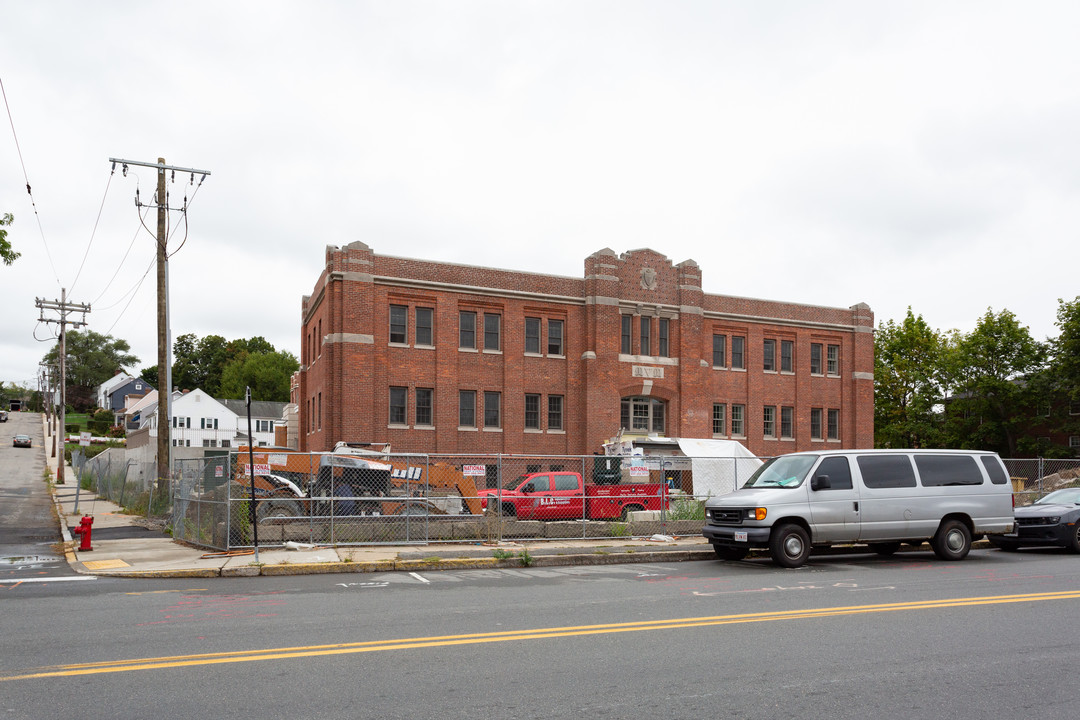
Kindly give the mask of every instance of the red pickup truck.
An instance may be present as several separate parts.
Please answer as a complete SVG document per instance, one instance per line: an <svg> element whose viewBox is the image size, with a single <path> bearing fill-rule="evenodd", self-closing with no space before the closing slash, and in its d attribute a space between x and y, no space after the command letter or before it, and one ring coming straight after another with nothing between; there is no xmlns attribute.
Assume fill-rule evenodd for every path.
<svg viewBox="0 0 1080 720"><path fill-rule="evenodd" d="M663 483L586 485L579 473L561 471L528 474L505 483L502 489L487 489L479 491L483 508L501 506L501 514L529 520L578 519L604 520L620 518L625 520L629 512L644 510L659 510L668 504L667 486Z"/></svg>

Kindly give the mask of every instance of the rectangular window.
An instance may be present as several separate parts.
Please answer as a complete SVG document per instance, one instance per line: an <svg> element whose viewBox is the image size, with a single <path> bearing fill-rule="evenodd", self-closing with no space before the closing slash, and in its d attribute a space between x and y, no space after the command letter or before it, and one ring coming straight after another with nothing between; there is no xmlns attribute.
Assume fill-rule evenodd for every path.
<svg viewBox="0 0 1080 720"><path fill-rule="evenodd" d="M867 488L882 489L887 488L916 487L914 471L907 455L874 455L857 457L857 461L864 484Z"/></svg>
<svg viewBox="0 0 1080 720"><path fill-rule="evenodd" d="M822 375L822 344L818 343L811 343L810 360L810 371L812 375Z"/></svg>
<svg viewBox="0 0 1080 720"><path fill-rule="evenodd" d="M765 438L775 438L776 436L775 418L776 414L776 410L775 406L763 406L763 433Z"/></svg>
<svg viewBox="0 0 1080 720"><path fill-rule="evenodd" d="M768 372L774 372L776 369L775 359L776 345L776 341L772 339L766 339L763 343L763 369Z"/></svg>
<svg viewBox="0 0 1080 720"><path fill-rule="evenodd" d="M731 434L734 436L744 436L745 432L745 405L737 404L731 406Z"/></svg>
<svg viewBox="0 0 1080 720"><path fill-rule="evenodd" d="M563 396L559 395L548 395L548 413L547 426L549 430L563 430Z"/></svg>
<svg viewBox="0 0 1080 720"><path fill-rule="evenodd" d="M745 369L745 337L733 336L731 346L731 367L734 369Z"/></svg>
<svg viewBox="0 0 1080 720"><path fill-rule="evenodd" d="M1080 448L1080 436L1074 436L1069 436L1069 447L1075 449Z"/></svg>
<svg viewBox="0 0 1080 720"><path fill-rule="evenodd" d="M632 350L632 316L623 314L621 317L621 337L620 352L623 354L631 354Z"/></svg>
<svg viewBox="0 0 1080 720"><path fill-rule="evenodd" d="M222 447L230 447L232 442L228 439L222 439L220 445Z"/></svg>
<svg viewBox="0 0 1080 720"><path fill-rule="evenodd" d="M476 408L476 395L475 391L463 390L459 392L459 426L464 427L476 427L476 422L475 410Z"/></svg>
<svg viewBox="0 0 1080 720"><path fill-rule="evenodd" d="M983 477L975 458L969 455L918 455L914 456L916 468L918 469L921 483L924 487L950 486L959 485L983 485Z"/></svg>
<svg viewBox="0 0 1080 720"><path fill-rule="evenodd" d="M317 396L317 425L319 430L321 430L322 408L322 395L321 390Z"/></svg>
<svg viewBox="0 0 1080 720"><path fill-rule="evenodd" d="M827 374L833 376L839 376L839 354L840 346L831 344L827 346Z"/></svg>
<svg viewBox="0 0 1080 720"><path fill-rule="evenodd" d="M812 408L810 412L810 435L812 440L819 440L823 439L822 428L823 410L820 408Z"/></svg>
<svg viewBox="0 0 1080 720"><path fill-rule="evenodd" d="M712 434L721 436L725 434L726 409L726 404L720 403L714 403L712 417Z"/></svg>
<svg viewBox="0 0 1080 720"><path fill-rule="evenodd" d="M408 307L401 305L390 305L390 330L389 341L392 343L404 344L408 342L407 335L407 321Z"/></svg>
<svg viewBox="0 0 1080 720"><path fill-rule="evenodd" d="M459 348L476 349L476 313L469 311L461 311L459 314Z"/></svg>
<svg viewBox="0 0 1080 720"><path fill-rule="evenodd" d="M541 354L541 319L534 317L525 317L525 353Z"/></svg>
<svg viewBox="0 0 1080 720"><path fill-rule="evenodd" d="M497 392L486 391L484 394L484 424L485 428L496 428L500 427L500 415L501 393Z"/></svg>
<svg viewBox="0 0 1080 720"><path fill-rule="evenodd" d="M427 388L417 388L415 391L415 412L414 419L416 425L433 426L433 389Z"/></svg>
<svg viewBox="0 0 1080 720"><path fill-rule="evenodd" d="M500 341L501 327L501 316L497 314L484 313L484 350L496 351L501 349Z"/></svg>
<svg viewBox="0 0 1080 720"><path fill-rule="evenodd" d="M669 357L669 318L658 318L658 356L663 357Z"/></svg>
<svg viewBox="0 0 1080 720"><path fill-rule="evenodd" d="M564 355L563 320L552 320L548 319L548 355L553 355L560 356Z"/></svg>
<svg viewBox="0 0 1080 720"><path fill-rule="evenodd" d="M640 317L640 335L639 339L640 347L640 355L651 355L651 344L650 340L651 326L651 318L647 317Z"/></svg>
<svg viewBox="0 0 1080 720"><path fill-rule="evenodd" d="M794 362L793 358L794 348L794 342L789 340L781 340L781 351L780 368L781 372L788 373L793 372Z"/></svg>
<svg viewBox="0 0 1080 720"><path fill-rule="evenodd" d="M218 418L200 418L200 429L218 429Z"/></svg>
<svg viewBox="0 0 1080 720"><path fill-rule="evenodd" d="M433 308L418 307L415 311L416 315L415 340L416 345L421 346L433 346Z"/></svg>
<svg viewBox="0 0 1080 720"><path fill-rule="evenodd" d="M540 402L541 396L538 394L525 394L524 422L525 429L540 429Z"/></svg>
<svg viewBox="0 0 1080 720"><path fill-rule="evenodd" d="M793 438L793 419L794 409L791 407L781 407L780 430L780 438L789 439Z"/></svg>
<svg viewBox="0 0 1080 720"><path fill-rule="evenodd" d="M389 414L389 420L390 424L399 425L407 424L406 410L407 396L407 388L403 387L390 387Z"/></svg>
<svg viewBox="0 0 1080 720"><path fill-rule="evenodd" d="M828 439L833 440L839 440L839 410L835 409L829 409L827 414L828 430Z"/></svg>
<svg viewBox="0 0 1080 720"><path fill-rule="evenodd" d="M217 441L213 439L203 439L202 444L203 447L217 447Z"/></svg>
<svg viewBox="0 0 1080 720"><path fill-rule="evenodd" d="M1080 402L1075 401L1071 401L1069 407L1069 415L1080 415Z"/></svg>
<svg viewBox="0 0 1080 720"><path fill-rule="evenodd" d="M273 428L273 421L269 420L256 420L256 432L272 432ZM215 426L216 429L216 423Z"/></svg>
<svg viewBox="0 0 1080 720"><path fill-rule="evenodd" d="M712 367L726 367L726 335L713 334L712 359Z"/></svg>

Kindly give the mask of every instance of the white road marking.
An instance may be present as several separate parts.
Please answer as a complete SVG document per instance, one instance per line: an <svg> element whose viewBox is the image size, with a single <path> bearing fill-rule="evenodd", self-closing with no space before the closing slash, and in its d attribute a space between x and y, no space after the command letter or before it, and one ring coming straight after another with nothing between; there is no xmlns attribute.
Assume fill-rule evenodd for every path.
<svg viewBox="0 0 1080 720"><path fill-rule="evenodd" d="M413 577L422 583L429 584L431 581L414 572L410 572L409 575Z"/></svg>
<svg viewBox="0 0 1080 720"><path fill-rule="evenodd" d="M4 579L0 579L0 585L30 583L61 582L70 581L93 580L99 579L95 576L83 576L68 577L42 578L26 578Z"/></svg>

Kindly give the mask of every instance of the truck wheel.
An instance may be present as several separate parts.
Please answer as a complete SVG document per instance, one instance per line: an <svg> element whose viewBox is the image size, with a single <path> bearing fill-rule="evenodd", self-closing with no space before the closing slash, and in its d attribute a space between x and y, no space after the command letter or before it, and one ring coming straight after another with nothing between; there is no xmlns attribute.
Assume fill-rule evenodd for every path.
<svg viewBox="0 0 1080 720"><path fill-rule="evenodd" d="M890 556L896 553L900 549L901 543L899 542L888 542L884 543L870 543L869 548L875 553L882 556Z"/></svg>
<svg viewBox="0 0 1080 720"><path fill-rule="evenodd" d="M805 563L810 551L810 543L808 533L801 526L791 523L786 523L774 528L770 538L770 553L773 560L777 565L788 568L798 568Z"/></svg>
<svg viewBox="0 0 1080 720"><path fill-rule="evenodd" d="M512 503L503 503L501 507L501 514L510 518L516 517L516 506Z"/></svg>
<svg viewBox="0 0 1080 720"><path fill-rule="evenodd" d="M644 509L642 506L634 504L623 507L621 515L621 521L628 521L629 513L643 511Z"/></svg>
<svg viewBox="0 0 1080 720"><path fill-rule="evenodd" d="M931 540L931 545L937 557L943 560L953 561L960 560L967 556L971 546L971 533L964 523L956 519L949 519L942 522L937 532Z"/></svg>
<svg viewBox="0 0 1080 720"><path fill-rule="evenodd" d="M291 500L276 499L278 500L266 500L259 503L256 509L257 520L261 522L269 518L293 518L303 515L302 508L298 502Z"/></svg>
<svg viewBox="0 0 1080 720"><path fill-rule="evenodd" d="M713 545L714 552L720 560L733 561L739 561L746 557L750 548L737 547L718 545Z"/></svg>

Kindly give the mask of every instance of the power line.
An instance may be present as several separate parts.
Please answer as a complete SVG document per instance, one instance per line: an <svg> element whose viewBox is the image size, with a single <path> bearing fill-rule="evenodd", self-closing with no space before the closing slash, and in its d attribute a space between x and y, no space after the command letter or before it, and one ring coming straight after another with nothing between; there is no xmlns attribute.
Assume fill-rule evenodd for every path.
<svg viewBox="0 0 1080 720"><path fill-rule="evenodd" d="M110 172L109 177L89 241L87 248L72 285L72 291L78 281L93 243L111 183L111 179L115 172L115 164Z"/></svg>
<svg viewBox="0 0 1080 720"><path fill-rule="evenodd" d="M23 172L27 190L35 216L43 244L45 248L48 259L58 286L61 285L45 236L41 221L32 192L31 186L15 128L12 115L4 87L0 78L0 92L3 96L16 147L19 157Z"/></svg>

